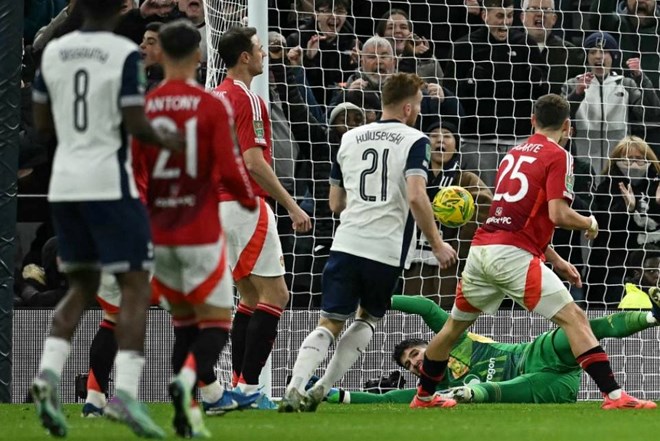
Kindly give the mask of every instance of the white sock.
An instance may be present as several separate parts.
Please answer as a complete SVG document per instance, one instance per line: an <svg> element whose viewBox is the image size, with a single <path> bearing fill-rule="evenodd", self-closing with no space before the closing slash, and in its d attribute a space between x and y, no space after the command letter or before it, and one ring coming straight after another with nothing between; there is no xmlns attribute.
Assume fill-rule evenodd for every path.
<svg viewBox="0 0 660 441"><path fill-rule="evenodd" d="M208 403L215 403L221 398L224 393L224 389L216 379L213 383L200 387L201 397L202 395L202 401Z"/></svg>
<svg viewBox="0 0 660 441"><path fill-rule="evenodd" d="M374 332L372 325L363 320L356 319L353 323L342 336L338 343L337 348L323 376L317 384L324 388L324 393L327 393L332 386L344 376L344 375L365 351L371 340Z"/></svg>
<svg viewBox="0 0 660 441"><path fill-rule="evenodd" d="M107 405L105 394L101 392L93 390L88 390L86 399L85 403L89 403L93 405L98 408L103 408Z"/></svg>
<svg viewBox="0 0 660 441"><path fill-rule="evenodd" d="M137 399L138 390L141 372L145 362L144 356L140 353L136 351L119 350L116 356L115 362L116 374L116 391L120 390L127 394L133 399Z"/></svg>
<svg viewBox="0 0 660 441"><path fill-rule="evenodd" d="M648 312L646 316L647 323L652 324L658 324L658 323L657 319L653 316L652 312Z"/></svg>
<svg viewBox="0 0 660 441"><path fill-rule="evenodd" d="M45 341L39 368L39 372L43 372L45 370L49 370L56 374L58 378L60 377L65 363L68 358L70 352L71 346L70 342L61 338L49 336Z"/></svg>
<svg viewBox="0 0 660 441"><path fill-rule="evenodd" d="M304 392L304 388L316 369L326 356L330 346L334 341L334 336L326 327L318 327L308 335L302 343L295 363L293 369L291 381L287 389L295 389L300 392Z"/></svg>
<svg viewBox="0 0 660 441"><path fill-rule="evenodd" d="M613 400L617 400L621 398L622 394L622 388L621 390L620 388L608 393L608 397Z"/></svg>
<svg viewBox="0 0 660 441"><path fill-rule="evenodd" d="M183 383L185 387L189 390L193 389L196 383L197 376L196 371L192 369L184 364L184 365L179 372L177 376Z"/></svg>
<svg viewBox="0 0 660 441"><path fill-rule="evenodd" d="M255 393L258 392L259 385L251 385L244 383L239 383L238 382L237 387L244 395L250 395Z"/></svg>

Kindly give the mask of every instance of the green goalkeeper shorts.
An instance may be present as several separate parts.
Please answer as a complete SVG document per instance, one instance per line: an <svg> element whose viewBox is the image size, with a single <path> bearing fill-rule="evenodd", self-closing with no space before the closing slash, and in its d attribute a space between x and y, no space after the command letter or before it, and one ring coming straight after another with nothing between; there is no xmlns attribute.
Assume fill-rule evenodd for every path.
<svg viewBox="0 0 660 441"><path fill-rule="evenodd" d="M528 378L534 391L534 402L572 402L576 401L580 383L582 371L577 363L568 364L562 361L557 352L553 342L557 330L542 334L529 344L520 363L520 373ZM564 357L564 359L573 358L571 353Z"/></svg>

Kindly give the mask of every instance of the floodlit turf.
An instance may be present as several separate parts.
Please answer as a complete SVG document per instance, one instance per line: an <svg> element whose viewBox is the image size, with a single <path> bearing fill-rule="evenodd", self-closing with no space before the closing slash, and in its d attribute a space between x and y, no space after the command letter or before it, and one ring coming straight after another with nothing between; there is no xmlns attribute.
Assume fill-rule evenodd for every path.
<svg viewBox="0 0 660 441"><path fill-rule="evenodd" d="M275 411L249 411L235 412L219 417L207 418L207 425L216 440L283 441L287 440L378 441L390 440L409 441L439 440L530 441L575 441L580 440L593 441L645 439L657 439L660 410L632 411L602 411L597 402L564 405L463 405L453 409L410 410L405 405L335 405L323 404L315 414L279 414ZM65 405L70 428L67 440L115 440L136 439L128 429L121 425L102 419L84 419L80 417L81 405ZM49 438L39 425L32 405L0 405L0 439L13 440L36 440ZM176 439L170 426L172 411L168 404L149 404L153 418L168 430L169 439Z"/></svg>

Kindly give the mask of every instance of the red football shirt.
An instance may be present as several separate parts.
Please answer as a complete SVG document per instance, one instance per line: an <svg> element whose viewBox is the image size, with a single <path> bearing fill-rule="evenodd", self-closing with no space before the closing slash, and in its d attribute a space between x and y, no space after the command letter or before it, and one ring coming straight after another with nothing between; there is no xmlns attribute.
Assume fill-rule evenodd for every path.
<svg viewBox="0 0 660 441"><path fill-rule="evenodd" d="M270 121L266 105L262 98L251 91L243 82L227 77L213 92L217 95L224 97L231 103L233 109L239 146L242 153L253 147L262 147L264 158L268 164L272 164L272 149ZM221 201L236 200L235 196L221 185L220 192ZM268 193L264 190L250 177L253 191L258 196L267 197Z"/></svg>
<svg viewBox="0 0 660 441"><path fill-rule="evenodd" d="M207 92L193 82L179 81L167 81L146 96L145 113L155 127L185 134L186 147L184 152L175 153L150 146L134 140L132 150L136 181L142 199L149 211L154 243L158 245L192 245L214 243L219 239L221 232L219 216L219 201L217 189L220 183L235 195L236 199L249 208L256 208L256 201L235 140L231 107L226 101Z"/></svg>
<svg viewBox="0 0 660 441"><path fill-rule="evenodd" d="M570 203L573 199L573 159L569 152L543 135L535 134L524 143L513 148L501 161L497 175L495 192L488 219L476 232L472 244L477 245L503 244L516 246L526 250L535 255L543 258L547 246L551 240L555 226L549 217L548 202L554 199L567 199Z"/></svg>

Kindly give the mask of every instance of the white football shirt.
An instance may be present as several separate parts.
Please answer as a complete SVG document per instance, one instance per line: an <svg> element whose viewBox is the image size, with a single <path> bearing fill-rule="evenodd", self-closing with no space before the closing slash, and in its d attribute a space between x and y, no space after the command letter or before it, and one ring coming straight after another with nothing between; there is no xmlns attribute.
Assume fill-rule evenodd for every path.
<svg viewBox="0 0 660 441"><path fill-rule="evenodd" d="M136 106L144 103L144 75L138 47L132 41L109 32L88 32L76 31L50 42L44 50L41 68L36 77L33 87L33 101L40 103L50 103L58 140L51 178L48 199L53 202L109 200L139 197L133 178L128 137L122 125L121 107Z"/></svg>
<svg viewBox="0 0 660 441"><path fill-rule="evenodd" d="M407 199L406 178L413 175L422 176L426 181L430 151L430 141L422 132L397 121L377 121L351 130L343 135L341 145L332 168L330 181L331 185L342 186L347 194L347 204L340 216L340 224L336 232L331 249L366 258L392 266L407 267L415 226Z"/></svg>

